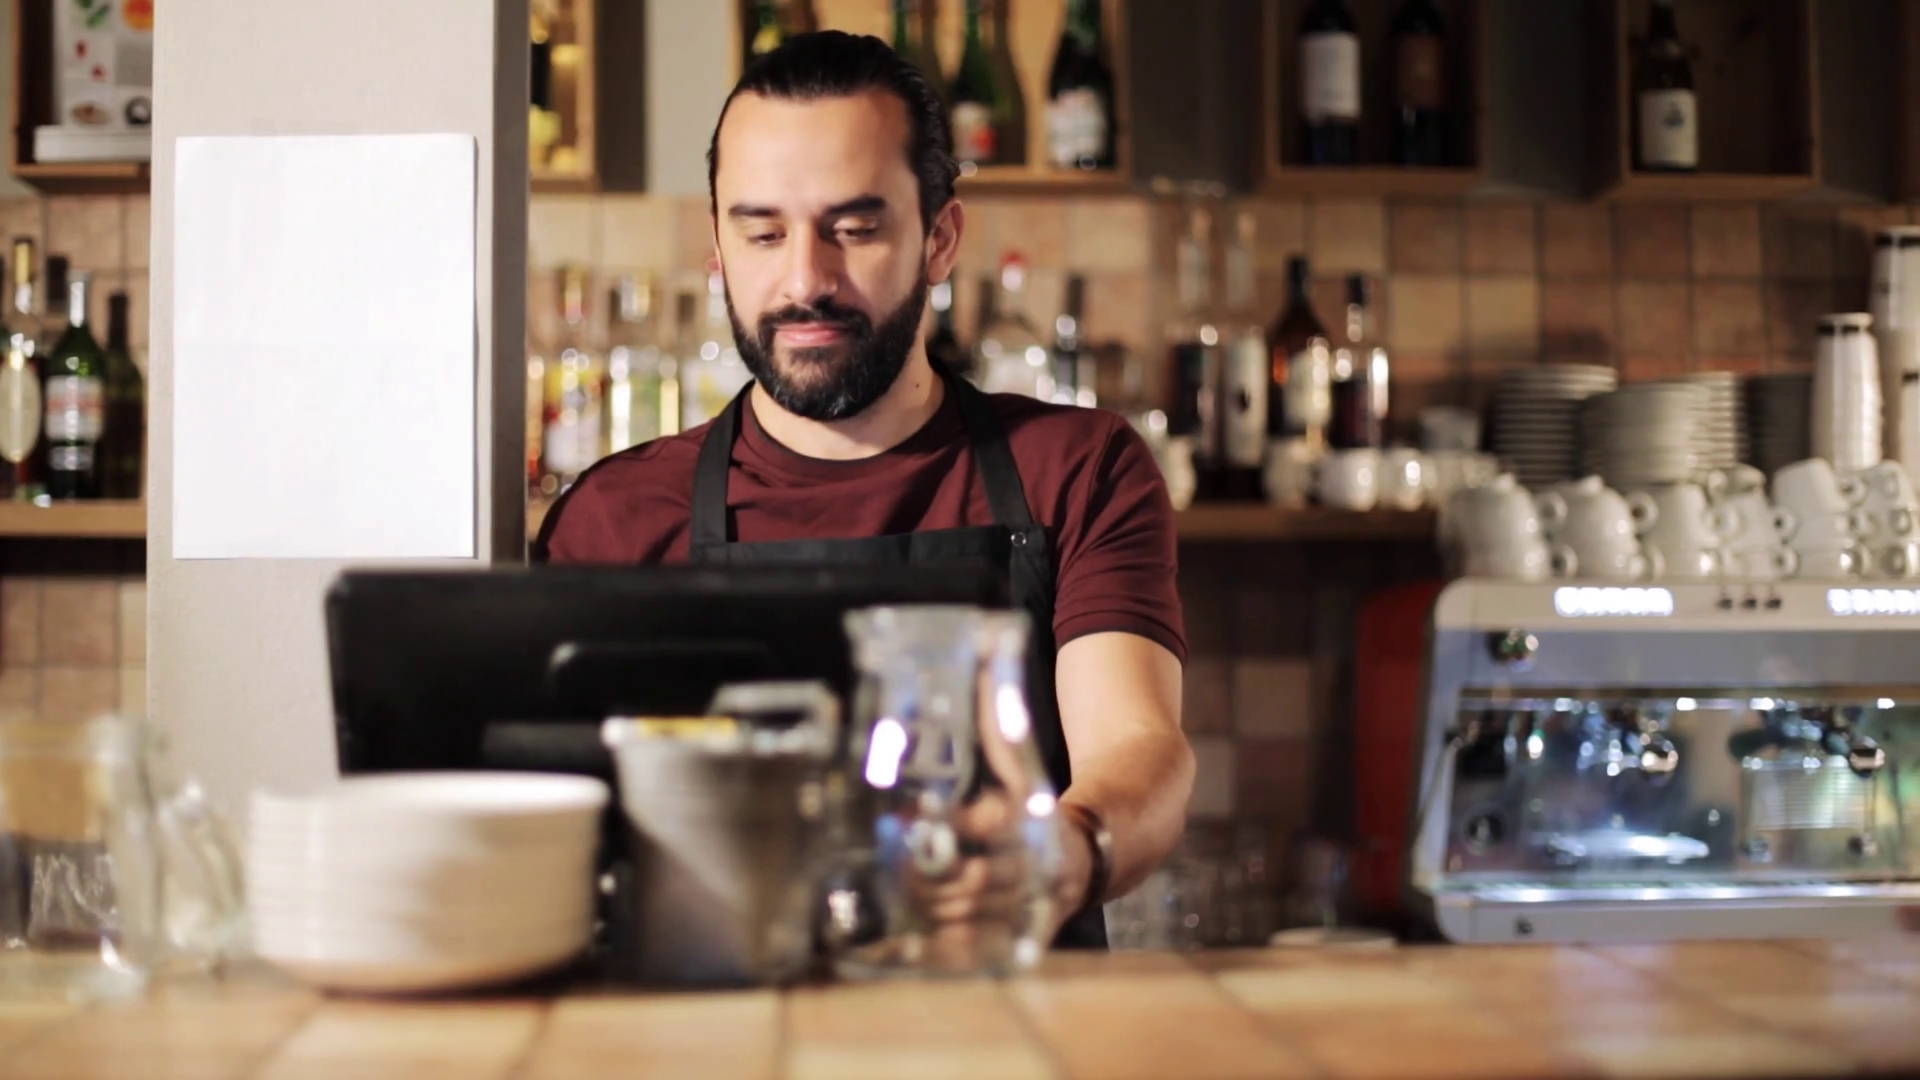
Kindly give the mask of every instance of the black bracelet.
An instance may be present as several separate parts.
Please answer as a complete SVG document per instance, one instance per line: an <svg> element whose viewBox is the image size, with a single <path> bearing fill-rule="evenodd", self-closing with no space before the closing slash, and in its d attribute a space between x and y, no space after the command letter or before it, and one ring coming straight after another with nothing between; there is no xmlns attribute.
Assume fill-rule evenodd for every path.
<svg viewBox="0 0 1920 1080"><path fill-rule="evenodd" d="M1099 910L1104 903L1111 881L1113 865L1113 837L1097 811L1078 803L1060 803L1062 811L1068 815L1087 838L1092 856L1092 864L1085 894L1075 915L1091 910Z"/></svg>

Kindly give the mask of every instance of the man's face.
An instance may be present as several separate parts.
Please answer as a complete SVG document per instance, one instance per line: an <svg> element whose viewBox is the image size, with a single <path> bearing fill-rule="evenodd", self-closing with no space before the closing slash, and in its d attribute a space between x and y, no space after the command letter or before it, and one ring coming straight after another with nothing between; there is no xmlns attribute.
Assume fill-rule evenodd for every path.
<svg viewBox="0 0 1920 1080"><path fill-rule="evenodd" d="M716 236L738 348L754 377L783 408L812 420L838 420L860 414L891 387L916 344L929 281L945 280L957 236L958 207L948 207L932 241L921 226L917 182L905 154L910 131L904 102L880 90L800 102L742 94L730 106L719 134L719 167L715 178Z"/></svg>

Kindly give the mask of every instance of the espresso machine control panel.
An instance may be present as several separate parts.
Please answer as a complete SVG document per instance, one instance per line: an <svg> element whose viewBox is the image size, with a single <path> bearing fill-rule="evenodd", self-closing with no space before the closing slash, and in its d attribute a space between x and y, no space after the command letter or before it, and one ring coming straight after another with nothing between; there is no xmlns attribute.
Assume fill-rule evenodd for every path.
<svg viewBox="0 0 1920 1080"><path fill-rule="evenodd" d="M1786 583L1593 586L1460 581L1443 592L1435 607L1410 883L1417 904L1449 939L1475 941L1634 941L1727 936L1827 936L1891 931L1897 909L1920 897L1920 793L1920 591Z"/></svg>

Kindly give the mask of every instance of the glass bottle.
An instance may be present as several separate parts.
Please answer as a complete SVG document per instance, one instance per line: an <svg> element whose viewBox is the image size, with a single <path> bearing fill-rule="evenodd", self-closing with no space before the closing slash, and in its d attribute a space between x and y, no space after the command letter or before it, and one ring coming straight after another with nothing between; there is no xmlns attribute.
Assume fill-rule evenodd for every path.
<svg viewBox="0 0 1920 1080"><path fill-rule="evenodd" d="M1177 316L1168 333L1174 388L1167 429L1170 437L1191 440L1194 467L1198 474L1197 496L1210 499L1219 495L1219 472L1222 462L1219 408L1222 359L1220 333L1209 311L1209 264L1213 241L1213 216L1206 208L1196 206L1189 211L1187 230L1178 242L1176 254Z"/></svg>
<svg viewBox="0 0 1920 1080"><path fill-rule="evenodd" d="M0 457L8 463L7 490L13 500L33 502L44 499L44 486L35 466L44 417L40 357L41 322L37 313L35 292L36 250L32 239L17 238L13 250L14 287L11 313L7 320L6 356L0 367Z"/></svg>
<svg viewBox="0 0 1920 1080"><path fill-rule="evenodd" d="M1029 632L1025 613L939 606L866 609L846 616L862 687L849 758L862 782L877 903L877 936L841 950L834 966L843 977L864 978L903 974L963 976L1007 975L1030 969L1043 957L1062 863L1056 797L1036 748L1025 687ZM969 861L982 859L1004 902L981 906L965 920L941 919L928 898L930 890L973 870Z"/></svg>
<svg viewBox="0 0 1920 1080"><path fill-rule="evenodd" d="M1300 108L1301 160L1308 165L1353 165L1359 160L1359 131L1362 106L1360 45L1356 21L1345 0L1314 0L1302 16L1299 33Z"/></svg>
<svg viewBox="0 0 1920 1080"><path fill-rule="evenodd" d="M1635 168L1646 171L1693 171L1698 169L1698 115L1691 64L1678 33L1673 0L1653 0L1648 33L1634 72L1636 138Z"/></svg>
<svg viewBox="0 0 1920 1080"><path fill-rule="evenodd" d="M982 23L984 0L967 0L964 44L960 61L949 92L954 156L964 171L1002 163L999 118L1003 111L992 56L986 44Z"/></svg>
<svg viewBox="0 0 1920 1080"><path fill-rule="evenodd" d="M1084 319L1085 297L1085 278L1078 273L1067 278L1064 307L1054 322L1055 336L1052 352L1053 403L1093 408L1097 405L1093 356L1085 341Z"/></svg>
<svg viewBox="0 0 1920 1080"><path fill-rule="evenodd" d="M737 350L727 309L724 277L716 265L710 267L704 321L698 328L697 341L691 351L692 364L683 362L681 370L683 408L682 431L706 423L720 414L752 379Z"/></svg>
<svg viewBox="0 0 1920 1080"><path fill-rule="evenodd" d="M1010 49L1009 0L987 0L990 12L988 46L996 89L997 160L1001 163L1019 165L1028 161L1028 122L1024 94L1017 67Z"/></svg>
<svg viewBox="0 0 1920 1080"><path fill-rule="evenodd" d="M1069 0L1065 22L1050 70L1046 113L1049 161L1055 168L1090 170L1113 167L1113 77L1104 55L1101 0Z"/></svg>
<svg viewBox="0 0 1920 1080"><path fill-rule="evenodd" d="M545 367L542 468L541 487L544 494L554 495L571 485L575 478L597 460L602 442L601 422L606 371L601 357L591 348L587 324L586 273L577 266L561 270L564 334L559 347Z"/></svg>
<svg viewBox="0 0 1920 1080"><path fill-rule="evenodd" d="M662 352L657 321L654 317L656 290L651 274L643 277L627 275L620 278L611 296L613 317L609 325L606 407L606 453L614 453L660 437L664 433L662 422L662 384L669 358Z"/></svg>
<svg viewBox="0 0 1920 1080"><path fill-rule="evenodd" d="M930 287L930 305L934 314L934 327L927 340L926 348L929 359L937 362L960 377L970 378L973 371L972 355L960 342L957 335L953 310L954 293L953 278Z"/></svg>
<svg viewBox="0 0 1920 1080"><path fill-rule="evenodd" d="M1376 412L1372 385L1375 351L1379 352L1384 372L1384 351L1372 341L1368 317L1368 287L1364 275L1348 276L1345 334L1333 352L1329 445L1336 449L1375 447L1382 445L1382 417Z"/></svg>
<svg viewBox="0 0 1920 1080"><path fill-rule="evenodd" d="M1026 259L1017 252L1008 252L1002 260L998 291L994 302L992 320L986 326L979 342L980 372L984 389L990 393L1009 393L1050 400L1053 390L1050 353L1025 314L1024 297L1027 269Z"/></svg>
<svg viewBox="0 0 1920 1080"><path fill-rule="evenodd" d="M1396 160L1403 166L1432 167L1448 165L1447 140L1446 34L1444 18L1431 0L1407 0L1395 17L1392 34L1395 63L1396 102L1395 131Z"/></svg>
<svg viewBox="0 0 1920 1080"><path fill-rule="evenodd" d="M1295 256L1288 263L1289 293L1288 305L1269 331L1268 344L1273 373L1269 401L1269 435L1278 439L1305 439L1314 452L1324 446L1325 427L1331 411L1330 391L1332 360L1328 335L1313 310L1311 299L1311 270L1307 259Z"/></svg>
<svg viewBox="0 0 1920 1080"><path fill-rule="evenodd" d="M99 444L105 429L105 354L91 333L88 316L92 274L75 273L69 279L67 326L46 358L44 379L45 437L48 445L46 482L49 499L59 501L101 498L102 491Z"/></svg>
<svg viewBox="0 0 1920 1080"><path fill-rule="evenodd" d="M144 378L130 348L129 296L122 291L109 295L105 385L106 403L106 428L101 445L105 494L107 498L132 500L142 498L144 470L145 400Z"/></svg>
<svg viewBox="0 0 1920 1080"><path fill-rule="evenodd" d="M1268 405L1270 370L1265 327L1254 311L1254 255L1257 225L1251 211L1239 211L1225 256L1226 311L1221 360L1221 398L1218 407L1222 431L1222 498L1257 499L1261 493L1261 474L1267 447Z"/></svg>
<svg viewBox="0 0 1920 1080"><path fill-rule="evenodd" d="M758 0L754 5L754 20L752 32L747 36L743 67L778 48L785 40L788 34L778 0Z"/></svg>
<svg viewBox="0 0 1920 1080"><path fill-rule="evenodd" d="M938 56L930 50L928 37L922 32L924 23L917 8L931 5L932 0L893 0L893 14L892 47L894 51L914 65L936 90L943 89Z"/></svg>

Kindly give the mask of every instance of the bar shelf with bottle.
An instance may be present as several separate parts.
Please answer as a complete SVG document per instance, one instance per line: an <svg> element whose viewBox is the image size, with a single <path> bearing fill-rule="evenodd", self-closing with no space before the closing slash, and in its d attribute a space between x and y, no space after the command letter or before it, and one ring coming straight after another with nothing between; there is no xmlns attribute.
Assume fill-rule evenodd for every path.
<svg viewBox="0 0 1920 1080"><path fill-rule="evenodd" d="M1259 143L1264 149L1263 192L1283 196L1452 196L1478 187L1486 175L1484 0L1263 0L1263 64Z"/></svg>
<svg viewBox="0 0 1920 1080"><path fill-rule="evenodd" d="M995 151L979 164L971 163L964 123L956 124L956 153L963 161L962 192L1001 194L1065 194L1123 191L1131 180L1130 114L1126 73L1127 0L916 0L904 5L891 0L735 0L740 64L777 43L783 34L812 29L834 29L875 36L905 48L923 68L937 66L934 82L952 109L980 96L991 100L973 104L996 114L992 124ZM978 3L984 65L962 69L967 50L968 10ZM1080 46L1097 30L1098 40L1091 54Z"/></svg>
<svg viewBox="0 0 1920 1080"><path fill-rule="evenodd" d="M1613 199L1688 200L1764 200L1788 197L1815 187L1820 181L1816 32L1809 0L1589 0L1594 42L1600 43L1595 89L1597 188Z"/></svg>

